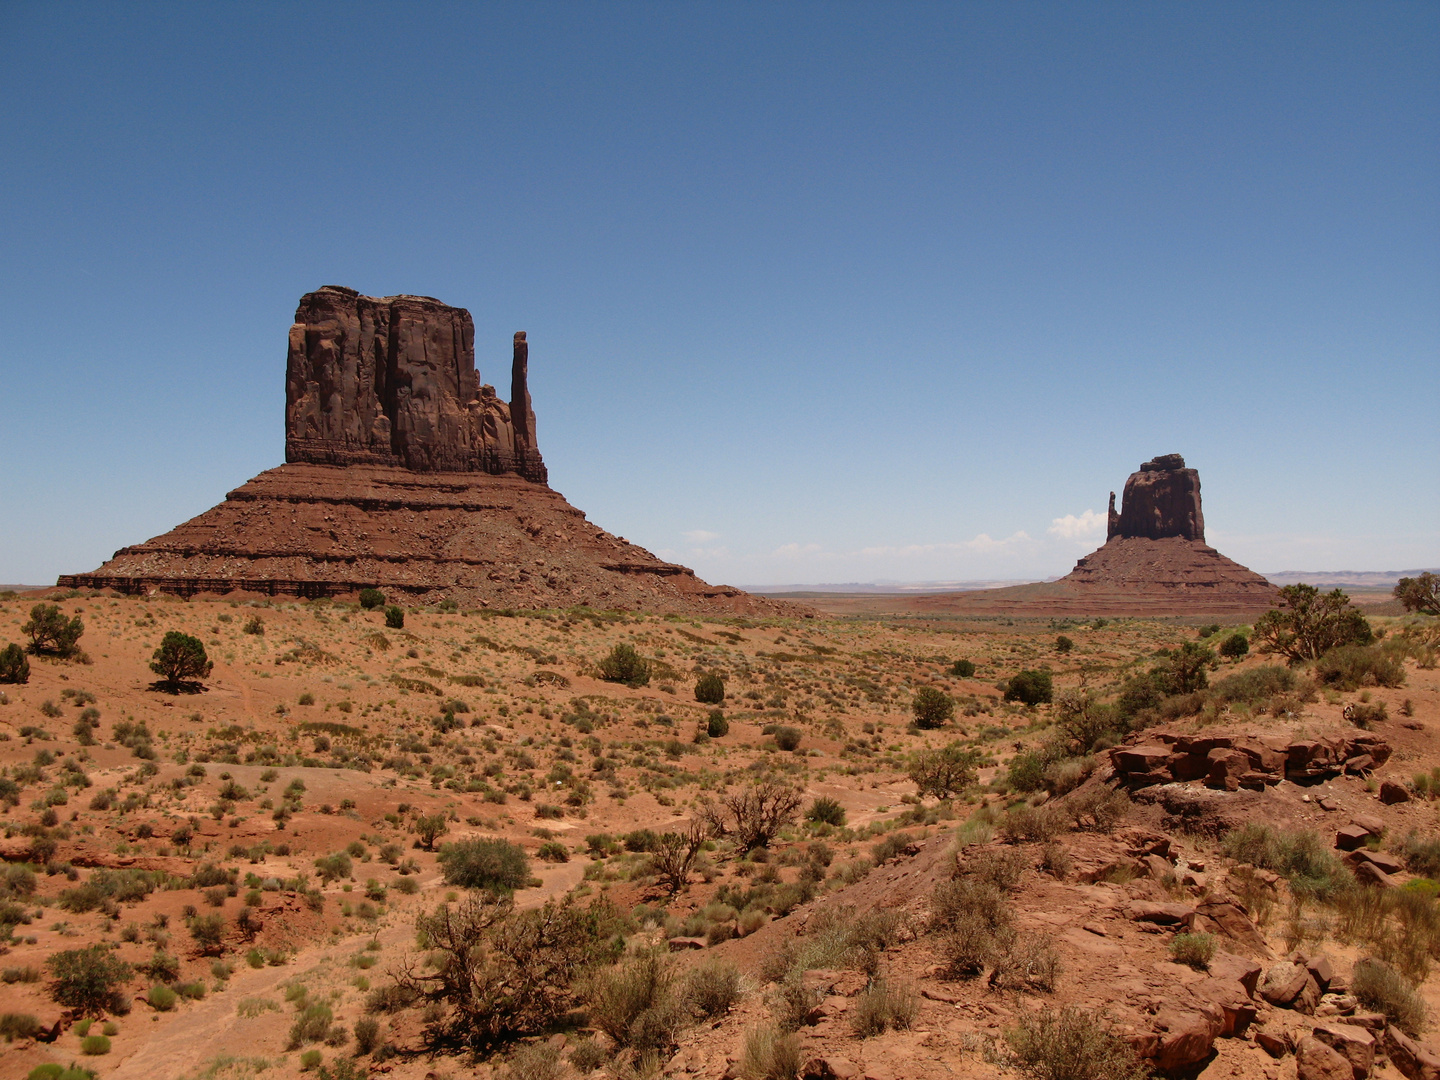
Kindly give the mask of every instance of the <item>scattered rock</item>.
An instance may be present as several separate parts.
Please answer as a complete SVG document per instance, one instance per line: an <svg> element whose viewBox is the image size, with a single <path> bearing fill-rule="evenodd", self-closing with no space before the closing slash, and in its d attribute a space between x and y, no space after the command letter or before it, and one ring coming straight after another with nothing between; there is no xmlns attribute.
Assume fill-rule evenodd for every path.
<svg viewBox="0 0 1440 1080"><path fill-rule="evenodd" d="M1197 905L1187 921L1192 932L1206 932L1216 934L1243 946L1254 955L1268 958L1271 954L1263 936L1255 926L1244 907L1233 899L1216 898L1203 901Z"/></svg>
<svg viewBox="0 0 1440 1080"><path fill-rule="evenodd" d="M1404 871L1406 865L1402 860L1387 852L1363 849L1353 851L1345 856L1344 860L1352 869L1362 862L1368 862L1387 874L1396 874Z"/></svg>
<svg viewBox="0 0 1440 1080"><path fill-rule="evenodd" d="M1291 1008L1305 989L1307 982L1313 981L1304 966L1286 961L1282 961L1271 966L1265 973L1258 987L1258 993L1266 1001L1278 1007Z"/></svg>
<svg viewBox="0 0 1440 1080"><path fill-rule="evenodd" d="M1313 1036L1303 1036L1295 1048L1297 1080L1354 1080L1352 1064L1336 1050Z"/></svg>
<svg viewBox="0 0 1440 1080"><path fill-rule="evenodd" d="M1337 849L1345 851L1352 851L1363 846L1365 842L1372 833L1357 824L1350 824L1337 830L1335 845Z"/></svg>
<svg viewBox="0 0 1440 1080"><path fill-rule="evenodd" d="M1211 1053L1215 1039L1221 1032L1223 1021L1218 1009L1210 1008L1204 1011L1175 1009L1162 1011L1156 1018L1155 1024L1158 1040L1148 1056L1159 1069L1169 1071L1185 1069L1203 1062Z"/></svg>
<svg viewBox="0 0 1440 1080"><path fill-rule="evenodd" d="M701 937L676 937L668 940L669 951L677 952L702 949L706 947L706 939Z"/></svg>
<svg viewBox="0 0 1440 1080"><path fill-rule="evenodd" d="M1382 819L1376 816L1367 814L1357 814L1352 816L1352 824L1363 829L1370 835L1381 836L1385 831L1386 826Z"/></svg>
<svg viewBox="0 0 1440 1080"><path fill-rule="evenodd" d="M1167 925L1185 922L1193 914L1193 909L1185 905L1173 903L1160 903L1145 901L1135 901L1127 906L1126 911L1129 918L1138 922L1148 922Z"/></svg>
<svg viewBox="0 0 1440 1080"><path fill-rule="evenodd" d="M1384 1034L1384 1046L1392 1063L1409 1080L1440 1080L1440 1053L1429 1047L1420 1044L1394 1026L1388 1026Z"/></svg>
<svg viewBox="0 0 1440 1080"><path fill-rule="evenodd" d="M1353 869L1354 876L1361 884L1384 888L1393 888L1398 885L1390 876L1373 863L1366 861L1361 861Z"/></svg>
<svg viewBox="0 0 1440 1080"><path fill-rule="evenodd" d="M852 1063L836 1056L816 1056L806 1060L802 1066L800 1074L803 1080L855 1080L862 1072Z"/></svg>
<svg viewBox="0 0 1440 1080"><path fill-rule="evenodd" d="M1385 780L1381 784L1379 793L1380 801L1387 805L1391 805L1410 801L1410 795L1407 789L1402 785L1390 780Z"/></svg>
<svg viewBox="0 0 1440 1080"><path fill-rule="evenodd" d="M1277 1059L1284 1056L1290 1050L1289 1043L1282 1035L1264 1031L1259 1031L1254 1034L1255 1042L1270 1056Z"/></svg>
<svg viewBox="0 0 1440 1080"><path fill-rule="evenodd" d="M1362 1027L1336 1022L1316 1024L1312 1033L1314 1037L1338 1052L1349 1061L1354 1073L1354 1080L1363 1080L1368 1076L1374 1060L1375 1038L1369 1031Z"/></svg>
<svg viewBox="0 0 1440 1080"><path fill-rule="evenodd" d="M1238 983L1242 986L1248 996L1254 996L1262 970L1261 965L1253 960L1223 951L1217 951L1210 962L1209 971L1212 977Z"/></svg>

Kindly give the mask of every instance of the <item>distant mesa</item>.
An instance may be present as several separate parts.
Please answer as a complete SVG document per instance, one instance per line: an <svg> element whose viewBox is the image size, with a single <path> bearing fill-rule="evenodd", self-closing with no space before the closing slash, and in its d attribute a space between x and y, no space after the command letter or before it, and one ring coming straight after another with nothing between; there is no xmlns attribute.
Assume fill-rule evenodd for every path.
<svg viewBox="0 0 1440 1080"><path fill-rule="evenodd" d="M729 614L809 614L808 609L703 582L687 567L672 564L595 526L548 485L528 383L528 342L523 331L512 338L509 402L480 380L475 361L475 331L470 312L424 296L369 297L335 285L302 296L289 334L285 419L285 464L266 471L228 494L224 502L158 538L119 551L96 572L59 577L59 586L113 589L123 593L246 593L309 597L340 596L374 585L397 596L516 608L571 607Z"/></svg>

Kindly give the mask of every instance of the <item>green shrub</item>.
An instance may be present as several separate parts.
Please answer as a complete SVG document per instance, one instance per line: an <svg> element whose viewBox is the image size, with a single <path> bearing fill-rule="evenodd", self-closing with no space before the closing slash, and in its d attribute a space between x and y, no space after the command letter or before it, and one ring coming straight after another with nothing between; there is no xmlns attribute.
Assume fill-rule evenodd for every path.
<svg viewBox="0 0 1440 1080"><path fill-rule="evenodd" d="M826 824L837 827L845 826L846 819L846 813L843 807L837 799L827 796L820 796L815 799L807 809L804 816L807 821Z"/></svg>
<svg viewBox="0 0 1440 1080"><path fill-rule="evenodd" d="M1402 653L1381 645L1346 645L1332 650L1321 657L1315 664L1315 675L1321 683L1342 690L1354 690L1364 686L1400 687L1405 681Z"/></svg>
<svg viewBox="0 0 1440 1080"><path fill-rule="evenodd" d="M541 844L537 851L537 857L543 861L555 863L569 862L570 852L564 844L554 841L548 841Z"/></svg>
<svg viewBox="0 0 1440 1080"><path fill-rule="evenodd" d="M1370 703L1358 702L1352 703L1345 708L1344 713L1345 717L1358 727L1367 730L1372 729L1375 724L1386 722L1388 718L1388 710L1384 701Z"/></svg>
<svg viewBox="0 0 1440 1080"><path fill-rule="evenodd" d="M300 1056L300 1065L301 1071L310 1071L315 1069L321 1064L322 1058L322 1053L317 1049L313 1049L303 1052Z"/></svg>
<svg viewBox="0 0 1440 1080"><path fill-rule="evenodd" d="M62 951L54 954L46 961L54 977L50 993L56 1002L81 1014L107 1012L124 1015L129 1006L120 988L134 977L132 969L102 945L94 945L89 947Z"/></svg>
<svg viewBox="0 0 1440 1080"><path fill-rule="evenodd" d="M701 703L718 705L724 702L725 696L725 689L724 682L720 675L712 673L707 673L699 676L695 682L694 694L696 701Z"/></svg>
<svg viewBox="0 0 1440 1080"><path fill-rule="evenodd" d="M747 1032L740 1068L740 1076L745 1080L795 1080L800 1068L800 1043L795 1035L786 1033L776 1026L758 1026Z"/></svg>
<svg viewBox="0 0 1440 1080"><path fill-rule="evenodd" d="M1028 706L1051 702L1053 698L1053 678L1049 671L1027 669L1020 672L1010 678L1004 692L1004 701L1019 701Z"/></svg>
<svg viewBox="0 0 1440 1080"><path fill-rule="evenodd" d="M1262 666L1234 673L1216 682L1211 689L1213 695L1228 703L1243 703L1251 705L1266 701L1278 694L1293 692L1296 687L1296 677L1291 669L1281 666Z"/></svg>
<svg viewBox="0 0 1440 1080"><path fill-rule="evenodd" d="M33 1038L40 1032L40 1025L38 1020L34 1015L17 1013L5 1013L0 1015L0 1034L6 1042L10 1042L17 1038Z"/></svg>
<svg viewBox="0 0 1440 1080"><path fill-rule="evenodd" d="M801 732L796 728L782 725L776 728L773 736L777 747L782 750L792 752L798 749L801 743Z"/></svg>
<svg viewBox="0 0 1440 1080"><path fill-rule="evenodd" d="M291 1027L288 1038L287 1049L293 1050L307 1044L324 1040L329 1033L333 1018L333 1013L329 1006L316 1002L304 1003Z"/></svg>
<svg viewBox="0 0 1440 1080"><path fill-rule="evenodd" d="M1363 958L1354 964L1351 986L1351 991L1362 1004L1384 1014L1388 1020L1412 1036L1417 1036L1425 1025L1426 1012L1423 1000L1400 974L1387 964L1370 958Z"/></svg>
<svg viewBox="0 0 1440 1080"><path fill-rule="evenodd" d="M1440 879L1440 837L1435 836L1423 837L1412 831L1402 841L1397 852L1406 862L1407 868L1412 872L1427 878Z"/></svg>
<svg viewBox="0 0 1440 1080"><path fill-rule="evenodd" d="M1067 654L1073 650L1074 646L1074 641L1066 635L1061 635L1056 638L1055 645L1056 652L1062 654Z"/></svg>
<svg viewBox="0 0 1440 1080"><path fill-rule="evenodd" d="M707 721L706 733L711 738L722 738L729 734L729 724L723 713L718 708L710 712Z"/></svg>
<svg viewBox="0 0 1440 1080"><path fill-rule="evenodd" d="M314 860L314 864L322 881L326 883L350 877L352 872L352 862L347 852L337 852Z"/></svg>
<svg viewBox="0 0 1440 1080"><path fill-rule="evenodd" d="M1363 614L1351 604L1347 595L1340 588L1323 595L1314 585L1299 584L1282 587L1279 605L1261 616L1255 623L1253 636L1261 652L1284 655L1291 664L1318 659L1327 652L1345 645L1370 645L1374 639L1374 634Z"/></svg>
<svg viewBox="0 0 1440 1080"><path fill-rule="evenodd" d="M1126 1041L1110 1031L1103 1015L1075 1006L1067 1006L1057 1010L1047 1007L1034 1012L1021 1013L1015 1026L1005 1033L1017 1070L1032 1080L1142 1080L1151 1072Z"/></svg>
<svg viewBox="0 0 1440 1080"><path fill-rule="evenodd" d="M75 653L78 640L84 633L83 621L77 616L67 620L58 605L40 603L32 607L29 620L20 630L31 638L30 651L37 653L49 653L68 658Z"/></svg>
<svg viewBox="0 0 1440 1080"><path fill-rule="evenodd" d="M742 980L739 970L728 961L712 959L691 969L685 980L683 996L689 1007L703 1018L713 1020L725 1015L742 996Z"/></svg>
<svg viewBox="0 0 1440 1080"><path fill-rule="evenodd" d="M599 970L591 978L584 990L590 1021L620 1046L638 1050L663 1050L672 1043L685 1018L684 1003L676 990L674 975L667 957L656 950L639 953L615 967Z"/></svg>
<svg viewBox="0 0 1440 1080"><path fill-rule="evenodd" d="M569 1056L572 1064L580 1074L588 1074L610 1062L611 1056L609 1051L592 1038L584 1038L574 1044Z"/></svg>
<svg viewBox="0 0 1440 1080"><path fill-rule="evenodd" d="M111 1041L106 1035L86 1035L81 1042L81 1052L88 1056L97 1056L107 1054L111 1051Z"/></svg>
<svg viewBox="0 0 1440 1080"><path fill-rule="evenodd" d="M953 718L955 710L954 700L948 695L934 687L924 686L916 692L912 701L912 711L916 725L923 729L935 729L943 726Z"/></svg>
<svg viewBox="0 0 1440 1080"><path fill-rule="evenodd" d="M503 1080L561 1080L565 1073L562 1057L562 1045L546 1041L520 1047L511 1055L501 1075Z"/></svg>
<svg viewBox="0 0 1440 1080"><path fill-rule="evenodd" d="M966 679L973 678L975 674L976 668L975 664L971 661L967 659L958 659L950 666L950 674L956 677Z"/></svg>
<svg viewBox="0 0 1440 1080"><path fill-rule="evenodd" d="M943 747L918 750L911 756L907 771L908 776L917 786L921 797L932 796L941 800L947 800L962 793L975 783L979 754L973 750L967 750L957 741Z"/></svg>
<svg viewBox="0 0 1440 1080"><path fill-rule="evenodd" d="M882 1034L888 1029L910 1029L918 1012L918 994L910 986L892 986L881 980L876 980L856 998L850 1017L852 1029L858 1037L865 1038Z"/></svg>
<svg viewBox="0 0 1440 1080"><path fill-rule="evenodd" d="M621 683L634 687L648 685L651 677L651 665L637 653L633 646L626 644L617 644L610 653L599 661L598 667L602 680Z"/></svg>
<svg viewBox="0 0 1440 1080"><path fill-rule="evenodd" d="M1237 632L1228 636L1219 646L1219 655L1224 658L1237 660L1247 654L1249 650L1249 639L1242 633Z"/></svg>
<svg viewBox="0 0 1440 1080"><path fill-rule="evenodd" d="M173 1009L178 1001L178 995L175 991L164 985L158 985L151 988L147 995L147 1002L158 1011L169 1011Z"/></svg>
<svg viewBox="0 0 1440 1080"><path fill-rule="evenodd" d="M171 631L166 633L159 647L154 652L149 666L153 672L161 676L165 685L174 688L195 679L202 679L210 674L213 664L208 658L203 643L197 638L179 631Z"/></svg>
<svg viewBox="0 0 1440 1080"><path fill-rule="evenodd" d="M1182 933L1174 936L1170 943L1169 950L1173 960L1199 970L1204 970L1208 968L1216 950L1216 943L1214 935L1207 933Z"/></svg>
<svg viewBox="0 0 1440 1080"><path fill-rule="evenodd" d="M364 1055L373 1052L380 1044L380 1029L378 1020L371 1017L362 1017L356 1021L353 1027L353 1033L357 1055Z"/></svg>
<svg viewBox="0 0 1440 1080"><path fill-rule="evenodd" d="M361 608L365 610L372 610L384 606L386 598L380 590L373 588L367 588L360 591L358 599Z"/></svg>
<svg viewBox="0 0 1440 1080"><path fill-rule="evenodd" d="M405 616L403 609L395 605L390 605L385 608L384 612L385 624L387 628L394 629L403 629Z"/></svg>
<svg viewBox="0 0 1440 1080"><path fill-rule="evenodd" d="M23 684L28 682L30 671L29 661L19 645L11 643L0 649L0 683Z"/></svg>
<svg viewBox="0 0 1440 1080"><path fill-rule="evenodd" d="M493 892L506 893L522 887L528 882L530 874L528 857L522 848L506 840L475 837L442 846L439 858L445 883L471 889L482 889Z"/></svg>
<svg viewBox="0 0 1440 1080"><path fill-rule="evenodd" d="M1307 830L1286 831L1259 824L1248 824L1227 834L1222 841L1222 851L1230 858L1281 874L1287 878L1295 894L1325 901L1350 885L1354 880L1340 860L1315 833Z"/></svg>

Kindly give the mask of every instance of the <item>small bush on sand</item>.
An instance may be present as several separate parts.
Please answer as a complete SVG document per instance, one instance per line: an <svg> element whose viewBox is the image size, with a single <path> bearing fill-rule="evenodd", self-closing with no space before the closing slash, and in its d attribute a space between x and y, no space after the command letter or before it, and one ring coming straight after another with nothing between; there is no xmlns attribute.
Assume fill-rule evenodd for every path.
<svg viewBox="0 0 1440 1080"><path fill-rule="evenodd" d="M648 685L651 677L651 665L637 653L633 646L626 644L617 644L598 664L601 677L605 681L621 683L634 687Z"/></svg>
<svg viewBox="0 0 1440 1080"><path fill-rule="evenodd" d="M674 974L667 957L654 950L637 954L613 968L603 969L593 974L585 991L591 1022L619 1045L636 1051L663 1050L670 1045L685 1019L685 1008L677 989Z"/></svg>
<svg viewBox="0 0 1440 1080"><path fill-rule="evenodd" d="M773 1026L759 1026L747 1032L740 1071L743 1080L794 1080L800 1068L800 1046L798 1038L792 1034L787 1034Z"/></svg>
<svg viewBox="0 0 1440 1080"><path fill-rule="evenodd" d="M404 625L404 610L398 606L394 605L390 605L385 608L384 612L385 624L387 628L394 629L403 629Z"/></svg>
<svg viewBox="0 0 1440 1080"><path fill-rule="evenodd" d="M439 859L446 883L472 889L483 889L494 892L507 893L524 886L530 876L528 855L518 845L502 839L477 838L464 840L442 846Z"/></svg>
<svg viewBox="0 0 1440 1080"><path fill-rule="evenodd" d="M912 701L912 711L916 725L923 729L935 729L943 726L953 718L955 711L955 702L950 696L937 688L926 686L916 692Z"/></svg>
<svg viewBox="0 0 1440 1080"><path fill-rule="evenodd" d="M1205 933L1178 933L1170 942L1169 950L1173 960L1199 970L1207 970L1216 950L1216 942L1213 934Z"/></svg>
<svg viewBox="0 0 1440 1080"><path fill-rule="evenodd" d="M705 704L719 705L725 700L725 688L723 679L718 674L708 673L701 675L697 678L694 690L695 701Z"/></svg>
<svg viewBox="0 0 1440 1080"><path fill-rule="evenodd" d="M556 1080L564 1074L564 1064L561 1044L545 1041L525 1046L515 1051L507 1062L502 1074L505 1080Z"/></svg>
<svg viewBox="0 0 1440 1080"><path fill-rule="evenodd" d="M11 642L0 650L0 683L23 684L28 682L30 671L29 662L20 646Z"/></svg>
<svg viewBox="0 0 1440 1080"><path fill-rule="evenodd" d="M1016 1025L1005 1033L1017 1070L1032 1080L1142 1080L1150 1072L1125 1041L1110 1031L1102 1016L1083 1008L1068 1006L1060 1009L1045 1008L1020 1015Z"/></svg>
<svg viewBox="0 0 1440 1080"><path fill-rule="evenodd" d="M1389 965L1375 959L1363 958L1354 964L1351 991L1362 1004L1384 1014L1388 1020L1412 1036L1417 1036L1426 1024L1426 1010L1422 999L1404 978Z"/></svg>
<svg viewBox="0 0 1440 1080"><path fill-rule="evenodd" d="M878 979L856 998L850 1017L852 1029L858 1037L865 1038L881 1034L890 1029L910 1029L918 1011L918 996L914 988L906 985L891 985Z"/></svg>
<svg viewBox="0 0 1440 1080"><path fill-rule="evenodd" d="M358 598L359 603L362 609L371 610L381 607L385 604L385 596L380 590L373 588L367 588L360 591Z"/></svg>
<svg viewBox="0 0 1440 1080"><path fill-rule="evenodd" d="M1053 680L1050 672L1042 670L1023 670L1010 678L1004 692L1004 701L1018 701L1030 706L1053 701Z"/></svg>
<svg viewBox="0 0 1440 1080"><path fill-rule="evenodd" d="M741 976L737 968L726 960L710 960L691 969L685 980L683 996L690 1008L701 1017L707 1019L716 1019L726 1014L742 996Z"/></svg>
<svg viewBox="0 0 1440 1080"><path fill-rule="evenodd" d="M846 813L843 807L837 799L827 796L820 796L815 799L805 813L805 819L810 822L826 824L837 827L845 826L846 818Z"/></svg>

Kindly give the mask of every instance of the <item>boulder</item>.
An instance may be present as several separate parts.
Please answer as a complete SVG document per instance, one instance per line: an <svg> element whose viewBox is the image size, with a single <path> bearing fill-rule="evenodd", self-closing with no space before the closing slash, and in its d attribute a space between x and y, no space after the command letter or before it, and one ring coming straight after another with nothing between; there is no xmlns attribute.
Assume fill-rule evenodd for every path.
<svg viewBox="0 0 1440 1080"><path fill-rule="evenodd" d="M1242 946L1253 955L1267 957L1271 955L1264 938L1249 917L1245 908L1236 901L1217 897L1197 904L1188 921L1191 930L1195 932L1208 932L1224 937Z"/></svg>
<svg viewBox="0 0 1440 1080"><path fill-rule="evenodd" d="M1385 888L1393 888L1398 885L1390 876L1373 863L1366 861L1361 861L1352 869L1356 880L1363 885Z"/></svg>
<svg viewBox="0 0 1440 1080"><path fill-rule="evenodd" d="M1238 981L1216 977L1210 978L1188 985L1191 997L1207 1006L1206 1012L1219 1011L1220 1019L1219 1035L1226 1038L1241 1036L1256 1019L1257 1010L1244 985Z"/></svg>
<svg viewBox="0 0 1440 1080"><path fill-rule="evenodd" d="M1252 772L1250 757L1240 750L1215 748L1207 754L1206 784L1211 787L1231 791L1239 791L1241 778Z"/></svg>
<svg viewBox="0 0 1440 1080"><path fill-rule="evenodd" d="M1320 988L1322 994L1327 990L1334 976L1333 966L1329 958L1322 954L1306 958L1303 963Z"/></svg>
<svg viewBox="0 0 1440 1080"><path fill-rule="evenodd" d="M1164 769L1172 754L1167 746L1151 744L1132 747L1119 747L1112 751L1112 760L1118 770L1124 773L1154 773Z"/></svg>
<svg viewBox="0 0 1440 1080"><path fill-rule="evenodd" d="M1211 1054L1215 1038L1219 1036L1223 1025L1219 1009L1211 1007L1196 1010L1173 1009L1163 1010L1157 1015L1155 1023L1158 1040L1150 1056L1155 1066L1163 1071L1173 1071L1190 1068L1202 1062Z"/></svg>
<svg viewBox="0 0 1440 1080"><path fill-rule="evenodd" d="M1248 996L1254 996L1262 970L1261 965L1253 960L1229 952L1217 951L1212 958L1208 969L1212 977L1240 984Z"/></svg>
<svg viewBox="0 0 1440 1080"><path fill-rule="evenodd" d="M855 1080L861 1075L861 1070L847 1060L834 1055L809 1057L802 1066L800 1073L803 1080Z"/></svg>
<svg viewBox="0 0 1440 1080"><path fill-rule="evenodd" d="M1314 1037L1338 1052L1350 1063L1355 1080L1363 1080L1368 1076L1374 1061L1376 1039L1366 1028L1337 1022L1329 1022L1315 1025L1312 1033Z"/></svg>
<svg viewBox="0 0 1440 1080"><path fill-rule="evenodd" d="M1357 824L1352 823L1337 830L1335 845L1337 849L1345 851L1352 851L1363 846L1371 833Z"/></svg>
<svg viewBox="0 0 1440 1080"><path fill-rule="evenodd" d="M1290 1049L1288 1041L1282 1035L1265 1031L1255 1032L1254 1042L1273 1058L1277 1059L1284 1056Z"/></svg>
<svg viewBox="0 0 1440 1080"><path fill-rule="evenodd" d="M1410 801L1410 792L1402 785L1390 780L1384 780L1380 787L1379 796L1382 803L1391 805Z"/></svg>
<svg viewBox="0 0 1440 1080"><path fill-rule="evenodd" d="M1313 1036L1305 1036L1299 1040L1295 1050L1297 1080L1354 1080L1353 1068L1348 1059L1331 1047Z"/></svg>
<svg viewBox="0 0 1440 1080"><path fill-rule="evenodd" d="M1388 1026L1384 1033L1384 1045L1392 1064L1409 1080L1440 1080L1440 1054L1431 1048L1421 1045L1394 1026Z"/></svg>
<svg viewBox="0 0 1440 1080"><path fill-rule="evenodd" d="M1376 816L1367 814L1357 814L1352 817L1352 824L1364 830L1368 835L1382 836L1386 827L1382 819Z"/></svg>
<svg viewBox="0 0 1440 1080"><path fill-rule="evenodd" d="M1308 982L1314 982L1307 970L1301 965L1286 961L1282 961L1271 966L1265 973L1258 987L1258 993L1264 1000L1277 1007L1291 1008L1305 990Z"/></svg>
<svg viewBox="0 0 1440 1080"><path fill-rule="evenodd" d="M1362 862L1368 862L1387 874L1396 874L1405 871L1405 864L1402 860L1387 852L1363 849L1353 851L1345 856L1344 860L1352 869Z"/></svg>
<svg viewBox="0 0 1440 1080"><path fill-rule="evenodd" d="M1183 923L1192 915L1193 909L1183 904L1142 901L1134 901L1127 906L1126 913L1133 921L1154 923L1168 925Z"/></svg>

